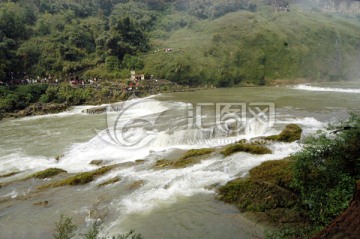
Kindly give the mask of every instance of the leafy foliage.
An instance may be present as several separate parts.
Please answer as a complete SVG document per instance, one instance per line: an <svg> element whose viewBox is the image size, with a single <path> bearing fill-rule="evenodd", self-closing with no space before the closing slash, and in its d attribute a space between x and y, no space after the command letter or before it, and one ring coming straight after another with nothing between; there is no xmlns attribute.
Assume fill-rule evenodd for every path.
<svg viewBox="0 0 360 239"><path fill-rule="evenodd" d="M0 113L8 111L12 109L22 109L29 105L30 103L34 103L38 101L42 95L47 91L48 85L44 84L35 84L33 85L23 85L16 87L11 88L0 86Z"/></svg>
<svg viewBox="0 0 360 239"><path fill-rule="evenodd" d="M312 221L317 225L323 226L327 224L348 207L349 202L353 196L356 181L360 179L360 151L358 150L360 145L360 117L356 115L352 115L350 119L337 127L342 128L346 128L335 135L324 133L311 137L307 140L305 149L294 155L295 160L294 169L294 185L301 193L302 201L307 210Z"/></svg>
<svg viewBox="0 0 360 239"><path fill-rule="evenodd" d="M351 114L350 118L346 121L335 125L330 125L326 131L318 133L305 139L303 150L286 159L278 161L267 161L249 171L251 176L247 179L240 178L229 182L219 190L219 198L225 202L234 203L240 210L248 212L265 212L267 216L266 222L280 223L279 230L268 233L267 238L310 238L321 230L344 211L353 197L357 182L360 178L360 123L360 115ZM301 130L293 125L285 131L294 131L300 138ZM275 200L280 195L279 202ZM287 198L290 194L294 198Z"/></svg>
<svg viewBox="0 0 360 239"><path fill-rule="evenodd" d="M56 233L54 234L54 238L57 239L70 239L74 237L75 236L75 232L77 228L77 226L73 224L72 218L66 217L62 214L60 218L60 221L56 223Z"/></svg>

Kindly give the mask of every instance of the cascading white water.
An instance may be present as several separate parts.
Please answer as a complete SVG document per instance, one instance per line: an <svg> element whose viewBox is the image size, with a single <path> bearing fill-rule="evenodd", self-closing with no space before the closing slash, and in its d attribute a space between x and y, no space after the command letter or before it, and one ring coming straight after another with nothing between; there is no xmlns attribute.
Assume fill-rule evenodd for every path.
<svg viewBox="0 0 360 239"><path fill-rule="evenodd" d="M215 233L211 235L207 234L215 226L225 238L233 238L233 232L239 225L223 224L225 220L232 221L233 213L226 214L230 207L219 209L220 203L214 200L214 185L223 184L235 178L245 176L251 168L265 161L282 159L299 150L302 146L298 143L268 143L273 154L257 156L245 153L239 153L226 157L215 154L197 164L179 169L154 169L157 160L181 157L186 150L198 148L214 148L242 140L279 133L288 123L295 123L304 129L302 134L306 135L324 127L328 112L321 112L314 116L305 109L309 103L294 107L288 107L288 102L297 102L297 99L290 101L288 97L298 93L302 97L304 93L299 90L271 88L266 91L273 91L283 97L274 127L269 128L268 124L248 118L238 125L243 126L239 132L227 133L218 127L212 113L205 110L200 118L203 123L203 129L193 125L189 126L188 104L176 100L164 101L149 99L143 105L139 99L134 99L124 104L125 113L110 109L103 114L88 115L81 112L89 106L77 107L66 113L5 121L0 129L4 139L0 156L0 175L12 172L21 172L9 178L0 178L1 183L23 178L34 172L53 167L65 169L70 173L90 171L99 167L88 164L93 160L102 160L108 165L143 160L145 162L127 164L97 178L94 182L78 187L64 187L42 192L29 202L20 200L12 202L13 207L0 208L0 238L10 238L2 225L25 224L23 228L31 228L31 224L23 222L32 217L39 221L35 229L39 231L51 232L60 212L75 217L80 224L85 217L89 222L95 218L92 214L92 210L96 209L98 213L104 212L102 235L110 235L125 232L132 228L143 234L146 239L165 238L218 238ZM32 195L39 181L31 180L20 186L16 184L1 189L0 201ZM123 147L120 136L133 143L149 136L151 140L141 147ZM33 203L49 199L51 207L47 208L34 208ZM120 182L100 188L98 185L115 177L121 178ZM240 90L241 94L220 94L221 97L242 95L253 89ZM352 101L356 94L341 94L345 98ZM262 93L254 92L254 99L258 100ZM59 163L54 159L57 155L61 155ZM234 123L229 120L225 123L232 127ZM179 234L171 234L175 227ZM138 182L140 186L132 188L133 184ZM21 214L28 209L28 214ZM289 92L284 97L284 91ZM42 226L48 228L43 231ZM336 94L329 92L325 94Z"/></svg>
<svg viewBox="0 0 360 239"><path fill-rule="evenodd" d="M301 90L323 92L329 92L346 93L360 93L360 89L356 88L355 89L349 88L339 88L323 87L319 87L307 85L298 85L294 87L294 89Z"/></svg>

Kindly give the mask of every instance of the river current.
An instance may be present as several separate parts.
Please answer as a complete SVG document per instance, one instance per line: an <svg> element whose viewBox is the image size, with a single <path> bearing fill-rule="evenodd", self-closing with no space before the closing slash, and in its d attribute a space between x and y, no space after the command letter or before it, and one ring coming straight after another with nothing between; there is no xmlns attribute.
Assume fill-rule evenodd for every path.
<svg viewBox="0 0 360 239"><path fill-rule="evenodd" d="M345 120L350 112L360 113L360 82L326 83L314 85L299 85L290 87L257 87L218 89L157 95L144 99L132 99L121 106L121 110L109 107L106 113L90 115L81 111L93 106L80 106L59 114L0 120L0 175L17 172L13 177L0 177L0 183L14 182L0 189L0 238L53 238L55 223L62 214L72 217L82 232L98 218L102 221L101 235L106 236L128 232L131 228L148 239L168 238L229 239L263 238L262 228L241 216L235 207L215 200L216 187L238 177L245 177L250 169L265 161L282 159L302 149L301 142L287 143L272 143L268 145L274 154L257 156L245 153L239 153L226 157L216 155L195 165L179 169L159 169L153 168L157 160L175 158L191 149L220 147L244 139L249 139L279 133L287 124L295 123L303 128L303 137L322 129L329 123ZM16 181L39 171L49 168L60 168L72 173L91 171L99 167L89 163L94 160L101 160L107 165L126 163L84 186L53 188L41 191L35 189L43 181L31 179L24 182ZM103 187L97 185L117 176L121 178L120 182ZM42 201L49 201L47 206L35 206Z"/></svg>

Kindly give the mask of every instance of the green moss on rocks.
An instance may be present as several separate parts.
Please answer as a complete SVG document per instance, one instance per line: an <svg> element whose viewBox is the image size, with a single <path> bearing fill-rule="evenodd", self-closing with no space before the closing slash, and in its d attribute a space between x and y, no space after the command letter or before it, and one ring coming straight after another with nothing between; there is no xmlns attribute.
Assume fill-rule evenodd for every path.
<svg viewBox="0 0 360 239"><path fill-rule="evenodd" d="M118 166L119 165L111 165L113 166L108 166L102 167L96 170L88 172L80 173L68 178L61 181L45 185L39 187L39 189L44 189L54 187L59 187L68 185L73 186L79 185L83 185L93 181L99 176L103 175L107 173Z"/></svg>
<svg viewBox="0 0 360 239"><path fill-rule="evenodd" d="M293 176L292 170L292 166L293 162L290 158L286 158L288 159L278 160L268 161L264 162L260 165L250 170L250 178L254 180L263 181L264 181L275 184L281 187L283 187L287 189L292 189L291 184Z"/></svg>
<svg viewBox="0 0 360 239"><path fill-rule="evenodd" d="M120 177L116 177L114 178L113 178L98 185L98 187L101 187L116 183L121 181L121 178Z"/></svg>
<svg viewBox="0 0 360 239"><path fill-rule="evenodd" d="M210 154L214 152L216 150L208 148L204 148L202 149L195 149L187 151L183 157L182 158L182 159L186 159L192 157L200 156Z"/></svg>
<svg viewBox="0 0 360 239"><path fill-rule="evenodd" d="M267 140L273 140L281 142L286 142L290 143L301 139L302 130L298 125L294 124L290 124L285 127L285 128L279 135L275 135L264 138Z"/></svg>
<svg viewBox="0 0 360 239"><path fill-rule="evenodd" d="M172 160L163 159L161 160L156 161L155 166L157 168L164 168L172 166L172 165L174 161Z"/></svg>
<svg viewBox="0 0 360 239"><path fill-rule="evenodd" d="M183 168L200 163L202 159L200 159L196 157L190 157L186 158L182 158L173 162L172 165L173 168Z"/></svg>
<svg viewBox="0 0 360 239"><path fill-rule="evenodd" d="M297 196L293 193L287 190L269 182L259 181L248 179L237 179L227 183L227 184L219 189L219 199L225 202L235 204L240 210L244 212L249 211L253 211L258 212L265 211L270 209L283 208L292 208L297 204L298 200Z"/></svg>
<svg viewBox="0 0 360 239"><path fill-rule="evenodd" d="M0 175L0 178L6 178L14 176L20 173L21 172L11 172L6 174Z"/></svg>
<svg viewBox="0 0 360 239"><path fill-rule="evenodd" d="M240 152L244 152L248 153L261 155L262 154L271 154L272 152L271 150L266 147L262 145L255 144L237 143L238 144L233 144L229 146L226 147L221 153L226 156L229 156L235 153Z"/></svg>
<svg viewBox="0 0 360 239"><path fill-rule="evenodd" d="M218 195L218 199L235 205L251 219L260 223L267 224L281 228L285 225L289 226L304 225L308 223L308 219L303 216L302 211L298 209L300 201L297 194L291 187L292 177L292 165L293 161L290 157L282 160L268 161L250 170L250 178L239 178L229 182L224 186L220 187Z"/></svg>
<svg viewBox="0 0 360 239"><path fill-rule="evenodd" d="M163 160L158 160L155 165L156 168L183 168L199 163L203 160L206 159L206 156L216 151L213 149L203 148L205 149L196 149L187 151L181 158L173 160L161 159Z"/></svg>
<svg viewBox="0 0 360 239"><path fill-rule="evenodd" d="M50 168L43 171L38 172L29 176L30 177L25 178L25 180L32 178L42 179L49 178L56 176L61 173L67 173L67 171L61 169L55 168Z"/></svg>

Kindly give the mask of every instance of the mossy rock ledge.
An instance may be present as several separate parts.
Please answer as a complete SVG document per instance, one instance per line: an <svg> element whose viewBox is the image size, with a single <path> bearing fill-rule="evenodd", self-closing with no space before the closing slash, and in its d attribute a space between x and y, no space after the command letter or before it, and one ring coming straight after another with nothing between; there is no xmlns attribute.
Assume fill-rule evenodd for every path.
<svg viewBox="0 0 360 239"><path fill-rule="evenodd" d="M259 212L263 212L270 209L283 208L291 208L297 204L298 200L297 196L293 193L287 190L272 183L261 181L246 179L239 178L229 182L224 186L219 189L219 199L227 203L233 203L238 207L240 211L245 212L250 211Z"/></svg>
<svg viewBox="0 0 360 239"><path fill-rule="evenodd" d="M112 165L110 166L105 166L95 170L89 172L85 172L77 174L63 180L44 185L43 185L38 188L39 190L56 187L67 186L71 186L84 185L93 181L98 177L105 174L118 167L120 166L118 165Z"/></svg>
<svg viewBox="0 0 360 239"><path fill-rule="evenodd" d="M261 145L253 143L244 143L240 142L240 143L233 144L226 147L221 153L225 156L229 156L238 152L242 152L259 155L267 154L271 154L272 152L270 149L263 145Z"/></svg>
<svg viewBox="0 0 360 239"><path fill-rule="evenodd" d="M66 173L68 172L62 169L56 168L50 168L36 173L35 173L24 179L25 180L32 178L42 179L55 177L56 176L62 173Z"/></svg>
<svg viewBox="0 0 360 239"><path fill-rule="evenodd" d="M239 178L231 181L218 189L217 199L234 205L251 220L277 228L281 228L285 225L292 226L302 225L308 221L304 218L301 211L297 210L300 202L298 195L291 185L292 179L292 158L286 158L282 160L267 161L252 169L248 178Z"/></svg>
<svg viewBox="0 0 360 239"><path fill-rule="evenodd" d="M285 127L285 129L279 134L266 137L265 136L265 140L274 140L274 141L290 143L301 139L302 131L302 130L298 125L294 124L290 124Z"/></svg>
<svg viewBox="0 0 360 239"><path fill-rule="evenodd" d="M201 161L209 158L209 155L215 152L215 149L205 148L201 149L195 149L187 151L181 158L173 160L164 159L158 160L155 164L155 168L170 168L175 169L180 168L184 168L200 163Z"/></svg>

